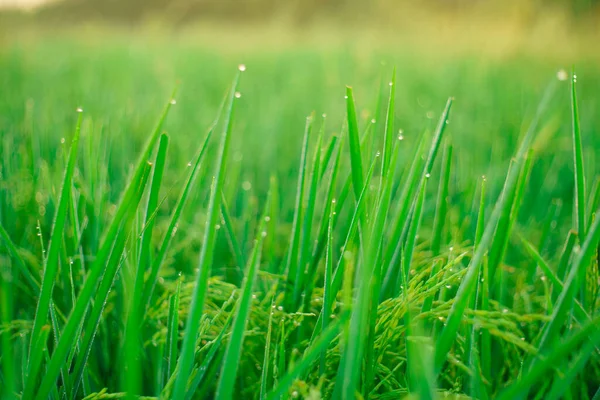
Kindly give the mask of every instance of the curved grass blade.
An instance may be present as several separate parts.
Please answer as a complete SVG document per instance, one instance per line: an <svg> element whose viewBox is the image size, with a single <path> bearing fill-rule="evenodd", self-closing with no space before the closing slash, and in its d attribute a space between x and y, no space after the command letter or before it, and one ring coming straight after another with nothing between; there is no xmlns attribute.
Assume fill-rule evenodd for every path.
<svg viewBox="0 0 600 400"><path fill-rule="evenodd" d="M30 271L15 245L6 231L0 223L0 237L3 241L8 251L12 258L15 262L20 272L25 278L36 296L39 294L40 288L39 277L34 277L34 273Z"/></svg>
<svg viewBox="0 0 600 400"><path fill-rule="evenodd" d="M101 246L91 267L84 284L80 291L79 296L70 314L58 344L53 353L48 368L37 393L36 399L43 399L52 389L58 375L60 367L64 362L70 350L73 351L77 345L76 334L84 323L83 319L96 287L105 270L106 264L120 229L121 223L132 207L139 202L140 183L146 180L149 170L147 160L158 138L160 127L170 105L167 105L154 133L149 139L146 147L136 166L133 176L123 194L116 211L114 219L107 229Z"/></svg>
<svg viewBox="0 0 600 400"><path fill-rule="evenodd" d="M305 179L307 164L308 142L312 128L313 118L307 116L304 134L297 186L294 215L290 240L290 246L288 250L286 267L285 271L287 274L286 293L285 300L286 308L290 310L294 307L294 302L295 283L289 278L296 278L299 270L298 260L300 249L301 230L304 193Z"/></svg>
<svg viewBox="0 0 600 400"><path fill-rule="evenodd" d="M444 327L440 335L437 339L434 360L434 368L436 375L440 373L457 334L463 316L472 294L477 285L477 279L482 261L486 252L495 239L494 234L499 219L505 208L512 206L507 200L509 194L517 184L522 168L525 156L533 139L540 118L547 106L554 88L554 81L546 92L527 131L517 152L514 163L510 167L505 182L504 188L483 233L481 241L475 251L464 276L458 289Z"/></svg>
<svg viewBox="0 0 600 400"><path fill-rule="evenodd" d="M184 207L198 170L204 155L209 140L212 134L216 122L209 130L205 139L201 146L200 150L186 181L182 191L178 198L167 229L155 259L152 264L150 272L145 284L142 299L142 303L144 306L144 312L149 307L158 276L158 273L168 251L171 241L177 230L177 225L181 214Z"/></svg>
<svg viewBox="0 0 600 400"><path fill-rule="evenodd" d="M141 241L135 278L129 301L129 309L127 317L125 337L125 361L127 366L123 375L123 387L127 388L128 396L139 393L141 384L140 379L141 370L138 359L140 339L139 330L140 322L144 319L141 307L144 283L144 275L151 258L150 246L155 220L154 216L157 210L159 195L169 140L167 135L163 134L160 139L152 176L149 195L146 207L144 227L141 236Z"/></svg>
<svg viewBox="0 0 600 400"><path fill-rule="evenodd" d="M221 373L217 385L215 398L222 400L232 399L235 388L235 382L238 370L246 328L250 311L252 299L252 292L260 264L262 248L266 224L266 218L270 205L270 196L268 196L264 212L257 230L254 249L249 259L243 285L242 292L237 304L231 335L226 349L223 364L222 362Z"/></svg>
<svg viewBox="0 0 600 400"><path fill-rule="evenodd" d="M596 345L600 343L600 330L597 328L600 323L600 316L596 316L593 320L589 320L580 330L570 336L559 345L553 346L547 351L542 352L545 358L539 358L540 361L533 365L518 381L507 388L498 395L495 399L502 400L508 400L525 398L529 389L547 374L559 365L583 343L587 342L592 345ZM584 354L591 351L592 346L585 344L579 354Z"/></svg>
<svg viewBox="0 0 600 400"><path fill-rule="evenodd" d="M225 168L230 142L233 120L235 99L239 78L238 72L231 89L225 123L215 165L215 174L208 207L208 216L205 228L204 239L199 261L199 272L196 279L196 287L193 293L179 360L178 362L179 372L175 382L173 398L180 399L184 396L190 374L195 353L195 345L203 309L214 252L214 246L217 232L214 228L218 221L219 215L221 194L225 177Z"/></svg>
<svg viewBox="0 0 600 400"><path fill-rule="evenodd" d="M41 330L48 320L49 309L59 264L59 258L67 216L70 192L77 158L78 149L82 118L82 113L79 113L78 119L68 158L67 165L62 183L58 205L54 220L47 256L44 260L44 271L30 339L29 359L32 357L31 351L34 344L38 343ZM28 377L28 384L24 393L24 397L32 395L33 386L37 376L30 373Z"/></svg>
<svg viewBox="0 0 600 400"><path fill-rule="evenodd" d="M108 261L102 267L103 269L99 286L94 295L94 303L83 329L85 333L82 339L78 358L77 358L73 374L74 378L72 393L72 397L75 398L82 380L85 366L89 357L96 333L100 324L103 310L116 276L122 263L122 255L126 245L127 229L133 218L138 205L144 192L151 168L147 163L147 167L136 188L136 192L127 210L128 212L120 222L122 223L118 233L115 238ZM59 361L54 361L56 353L56 360L62 357L62 349L60 341L57 349L52 358L57 366ZM81 298L76 302L76 308L81 299ZM61 348L61 354L57 351ZM69 318L73 318L73 313Z"/></svg>
<svg viewBox="0 0 600 400"><path fill-rule="evenodd" d="M277 384L269 394L266 400L275 400L289 389L295 379L311 366L311 365L319 356L322 350L328 346L334 339L337 336L346 320L345 316L341 315L339 319L326 330L321 335L305 352L303 358L298 361L290 371L279 380Z"/></svg>
<svg viewBox="0 0 600 400"><path fill-rule="evenodd" d="M302 228L302 234L300 246L299 262L294 283L294 293L293 297L294 305L294 310L300 307L301 293L305 291L305 282L307 278L306 273L306 265L310 263L309 256L311 241L311 235L317 195L318 183L318 174L321 156L321 143L322 137L319 133L313 159L313 164L311 174L311 179L309 183L309 190Z"/></svg>

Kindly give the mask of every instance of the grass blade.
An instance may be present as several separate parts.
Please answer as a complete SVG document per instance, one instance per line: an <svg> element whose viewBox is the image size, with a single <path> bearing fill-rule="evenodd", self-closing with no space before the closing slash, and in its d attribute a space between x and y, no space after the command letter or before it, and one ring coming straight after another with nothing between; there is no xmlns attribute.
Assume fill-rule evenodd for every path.
<svg viewBox="0 0 600 400"><path fill-rule="evenodd" d="M171 241L177 230L177 225L182 212L201 163L209 140L212 135L214 124L208 131L207 135L202 144L200 150L186 181L181 193L178 198L167 229L155 259L152 264L150 272L145 284L142 299L142 303L144 305L144 312L149 307L158 277L158 273L168 251Z"/></svg>
<svg viewBox="0 0 600 400"><path fill-rule="evenodd" d="M327 330L323 332L319 338L306 350L302 359L285 375L279 380L277 384L269 394L266 400L275 400L289 389L296 377L302 374L319 356L321 351L331 343L338 334L346 320L345 316L341 315L339 319L333 324L329 326Z"/></svg>
<svg viewBox="0 0 600 400"><path fill-rule="evenodd" d="M31 351L33 346L39 342L41 330L48 320L49 309L59 264L59 257L68 209L68 205L71 188L77 157L82 117L82 113L79 113L75 132L69 153L67 165L61 187L58 207L55 216L47 256L44 261L44 273L42 277L42 282L33 325L30 342L29 358L32 357ZM33 382L26 387L30 389L24 392L24 397L31 396L33 388ZM27 380L34 382L38 376L30 373Z"/></svg>
<svg viewBox="0 0 600 400"><path fill-rule="evenodd" d="M352 181L355 197L358 201L363 184L363 172L361 151L358 125L352 87L346 87L346 98L347 116L349 140L350 155L351 167Z"/></svg>
<svg viewBox="0 0 600 400"><path fill-rule="evenodd" d="M250 311L252 299L252 292L260 264L262 248L266 224L266 218L270 205L270 198L266 203L265 210L257 230L254 249L249 259L243 285L241 297L240 296L235 314L231 336L225 352L224 360L222 365L221 372L217 386L215 398L221 400L232 399L235 388L235 382L238 371L244 337Z"/></svg>
<svg viewBox="0 0 600 400"><path fill-rule="evenodd" d="M224 182L226 162L230 143L235 101L239 77L239 73L235 79L231 89L224 128L217 156L215 167L215 175L208 208L208 216L205 228L204 239L199 261L199 271L187 321L181 351L181 355L178 362L179 372L175 382L173 398L183 398L190 374L195 352L195 345L206 294L209 276L214 254L214 245L216 237L216 231L214 227L218 221L220 206L221 193Z"/></svg>
<svg viewBox="0 0 600 400"><path fill-rule="evenodd" d="M434 366L436 374L440 373L454 341L460 324L471 295L476 287L481 263L487 250L494 241L494 233L499 219L505 208L512 206L507 202L508 194L514 190L522 170L521 166L534 136L538 122L550 99L554 86L550 86L542 100L517 152L514 162L509 169L503 190L483 233L481 241L475 251L459 287L442 332L437 339L434 360Z"/></svg>

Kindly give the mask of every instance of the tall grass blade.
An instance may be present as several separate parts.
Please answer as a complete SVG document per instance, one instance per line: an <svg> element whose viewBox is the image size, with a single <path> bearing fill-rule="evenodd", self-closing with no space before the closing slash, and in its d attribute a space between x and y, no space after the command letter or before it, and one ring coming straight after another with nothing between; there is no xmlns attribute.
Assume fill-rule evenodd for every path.
<svg viewBox="0 0 600 400"><path fill-rule="evenodd" d="M434 360L434 367L436 374L440 373L454 341L470 298L476 287L480 267L486 251L494 242L494 233L501 214L505 212L505 208L513 206L508 202L508 194L512 192L517 184L527 152L532 141L540 118L546 108L554 88L554 84L547 90L525 135L517 152L514 162L509 169L502 194L496 203L494 210L486 225L481 241L475 251L464 276L458 289L444 327L440 335L437 339Z"/></svg>
<svg viewBox="0 0 600 400"><path fill-rule="evenodd" d="M34 320L30 340L29 358L33 357L31 353L33 346L39 342L41 330L48 320L49 308L52 298L52 294L59 265L59 259L68 210L69 199L74 171L77 158L82 117L82 113L79 113L75 132L69 153L67 165L61 187L57 210L54 217L54 221L48 249L47 256L44 261L44 271ZM37 375L29 373L28 380L31 382L36 381ZM31 395L30 391L25 391L23 395ZM33 390L33 383L27 386Z"/></svg>
<svg viewBox="0 0 600 400"><path fill-rule="evenodd" d="M270 205L270 199L267 199L265 210L258 226L255 241L255 246L248 262L247 268L244 279L241 296L238 301L230 339L226 349L219 379L217 386L215 398L221 400L232 399L235 389L235 382L238 371L244 338L252 301L252 292L260 264L262 248L266 224L266 218Z"/></svg>
<svg viewBox="0 0 600 400"><path fill-rule="evenodd" d="M230 142L233 121L234 107L239 77L239 73L235 79L231 89L224 128L216 160L213 184L209 203L203 243L199 261L199 271L196 281L196 287L193 293L179 360L178 362L179 372L175 382L173 398L180 399L184 397L195 353L195 345L206 294L208 282L214 254L214 245L216 237L215 225L217 224L219 216L221 193L225 176L225 168Z"/></svg>

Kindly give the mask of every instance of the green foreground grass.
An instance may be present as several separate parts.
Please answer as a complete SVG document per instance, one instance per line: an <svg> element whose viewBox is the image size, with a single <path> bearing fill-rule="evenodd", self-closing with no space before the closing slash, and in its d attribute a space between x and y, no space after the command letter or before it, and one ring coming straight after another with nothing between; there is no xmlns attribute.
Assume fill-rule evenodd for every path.
<svg viewBox="0 0 600 400"><path fill-rule="evenodd" d="M600 183L597 167L600 77L594 61L576 64L578 78L555 63L521 54L492 59L470 55L368 52L351 47L334 51L298 46L288 50L221 52L183 44L61 41L50 38L5 46L0 53L0 335L0 391L3 398L42 399L171 398L175 399L402 398L596 399L600 397L600 321L597 310Z"/></svg>

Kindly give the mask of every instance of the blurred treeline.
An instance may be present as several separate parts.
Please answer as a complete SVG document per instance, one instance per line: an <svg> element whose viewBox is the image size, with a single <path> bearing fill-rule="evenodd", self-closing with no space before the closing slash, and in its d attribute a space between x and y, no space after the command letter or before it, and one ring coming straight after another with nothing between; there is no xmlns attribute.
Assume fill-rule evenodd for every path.
<svg viewBox="0 0 600 400"><path fill-rule="evenodd" d="M172 24L185 24L203 20L248 23L275 23L279 22L300 26L323 22L337 24L380 24L388 26L415 18L425 19L430 15L440 15L451 18L509 18L527 21L535 21L550 14L576 25L586 21L595 24L600 16L600 0L374 0L370 1L360 0L50 0L50 3L38 10L38 15L49 20L103 20L113 22L120 21L130 23L151 20L163 21Z"/></svg>

